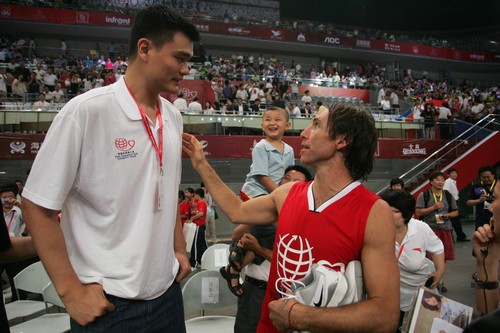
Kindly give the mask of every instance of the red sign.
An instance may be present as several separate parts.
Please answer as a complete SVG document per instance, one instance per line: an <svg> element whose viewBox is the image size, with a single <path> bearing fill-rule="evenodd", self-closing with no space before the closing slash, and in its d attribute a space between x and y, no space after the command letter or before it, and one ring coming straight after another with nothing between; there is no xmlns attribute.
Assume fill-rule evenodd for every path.
<svg viewBox="0 0 500 333"><path fill-rule="evenodd" d="M500 58L496 57L493 52L483 52L463 51L447 48L437 47L408 43L395 42L334 35L322 33L304 32L253 25L216 23L211 21L195 20L194 23L201 33L219 34L240 37L245 37L267 39L282 41L313 44L319 44L327 46L370 50L435 58L482 63L491 63L500 62ZM131 27L132 15L104 12L71 10L54 8L6 5L0 5L0 18L41 22L68 24Z"/></svg>
<svg viewBox="0 0 500 333"><path fill-rule="evenodd" d="M252 150L255 144L263 138L262 136L235 136L213 135L197 135L204 148L207 158L215 158L219 159L232 158L246 158L250 159ZM394 139L379 139L375 157L383 159L390 158L413 158L424 159L443 146L444 141L436 140L416 140ZM9 160L33 160L41 147L45 135L39 134L15 134L11 135L0 135L0 159ZM300 158L301 138L297 136L286 136L282 139L294 149L296 158ZM184 154L183 158L188 158Z"/></svg>
<svg viewBox="0 0 500 333"><path fill-rule="evenodd" d="M196 97L198 97L199 101L203 106L206 101L212 102L212 105L215 101L215 93L211 87L210 82L206 80L183 80L180 82L179 93L182 93L188 104ZM177 94L162 94L162 96L172 102L177 98Z"/></svg>

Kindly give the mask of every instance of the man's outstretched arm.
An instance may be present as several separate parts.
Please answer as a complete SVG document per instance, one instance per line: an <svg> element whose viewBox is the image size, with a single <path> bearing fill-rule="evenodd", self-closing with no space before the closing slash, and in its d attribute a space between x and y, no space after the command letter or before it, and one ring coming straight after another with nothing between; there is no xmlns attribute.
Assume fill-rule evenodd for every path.
<svg viewBox="0 0 500 333"><path fill-rule="evenodd" d="M211 166L205 157L200 142L192 135L183 132L183 151L190 157L194 169L197 171L206 187L212 196L214 200L226 215L230 221L234 223L247 224L268 224L277 221L278 209L277 211L276 199L280 198L284 195L286 196L287 191L279 190L274 191L272 194L256 198L243 203L235 194L222 180Z"/></svg>

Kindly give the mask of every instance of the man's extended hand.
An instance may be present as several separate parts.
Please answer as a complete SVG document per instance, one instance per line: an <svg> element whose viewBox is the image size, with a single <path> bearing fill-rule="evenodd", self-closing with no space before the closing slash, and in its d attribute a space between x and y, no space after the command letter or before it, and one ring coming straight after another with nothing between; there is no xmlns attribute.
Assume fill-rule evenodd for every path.
<svg viewBox="0 0 500 333"><path fill-rule="evenodd" d="M97 318L102 316L109 312L114 311L114 305L106 299L102 286L97 283L92 283L94 284L81 285L81 287L74 289L68 294L61 298L66 307L67 311L73 320L74 320L79 324L84 326L96 320Z"/></svg>
<svg viewBox="0 0 500 333"><path fill-rule="evenodd" d="M486 224L477 228L473 235L472 242L474 252L477 258L480 259L484 258L488 261L493 261L497 260L500 256L500 232L492 229L490 225ZM489 252L485 252L486 249ZM493 225L493 218L492 223ZM488 255L485 254L488 253Z"/></svg>
<svg viewBox="0 0 500 333"><path fill-rule="evenodd" d="M199 165L205 160L205 157L201 143L192 135L187 133L183 133L182 136L182 148L185 153L190 157L193 167L196 170Z"/></svg>
<svg viewBox="0 0 500 333"><path fill-rule="evenodd" d="M278 299L280 300L271 301L268 305L270 314L269 315L270 318L277 330L281 332L286 332L291 329L290 325L294 323L293 319L289 313L293 305L297 301L291 300ZM297 306L301 306L298 303Z"/></svg>

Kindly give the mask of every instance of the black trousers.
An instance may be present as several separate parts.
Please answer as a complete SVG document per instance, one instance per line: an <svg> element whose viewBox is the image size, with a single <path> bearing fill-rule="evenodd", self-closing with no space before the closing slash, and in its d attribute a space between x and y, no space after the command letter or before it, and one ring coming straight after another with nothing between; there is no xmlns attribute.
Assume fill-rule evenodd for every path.
<svg viewBox="0 0 500 333"><path fill-rule="evenodd" d="M452 218L450 218L450 220L452 224L453 229L455 232L457 236L457 241L461 241L465 240L467 236L463 231L460 219L460 214L459 216ZM458 200L457 202L457 208L458 206Z"/></svg>
<svg viewBox="0 0 500 333"><path fill-rule="evenodd" d="M201 225L203 226L198 226L193 243L191 250L190 257L190 263L192 267L196 267L200 265L201 265L201 258L204 252L206 251L207 247L205 236L206 225Z"/></svg>

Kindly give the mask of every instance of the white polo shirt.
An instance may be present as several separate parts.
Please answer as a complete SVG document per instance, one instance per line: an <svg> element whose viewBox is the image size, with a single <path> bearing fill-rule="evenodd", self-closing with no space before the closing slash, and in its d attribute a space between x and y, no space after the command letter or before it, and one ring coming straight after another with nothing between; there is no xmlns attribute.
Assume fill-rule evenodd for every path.
<svg viewBox="0 0 500 333"><path fill-rule="evenodd" d="M408 224L408 228L407 233L400 245L396 241L395 252L398 259L398 265L400 269L400 309L405 312L408 311L412 300L419 286L424 285L427 278L427 275L431 273L425 259L427 251L433 254L439 254L444 252L444 247L441 241L432 230L425 222L412 218Z"/></svg>
<svg viewBox="0 0 500 333"><path fill-rule="evenodd" d="M174 231L177 209L177 194L180 181L181 168L182 118L178 110L167 100L159 98L163 120L163 210L157 210L157 195L159 175L159 161L145 128L137 106L127 89L123 77L113 85L91 90L69 101L54 120L38 154L23 192L24 197L43 207L54 210L62 209L62 227L71 263L82 283L102 282L105 291L109 294L130 299L153 299L164 293L173 282L179 266L174 254ZM150 121L150 126L157 140L158 121L154 129Z"/></svg>

